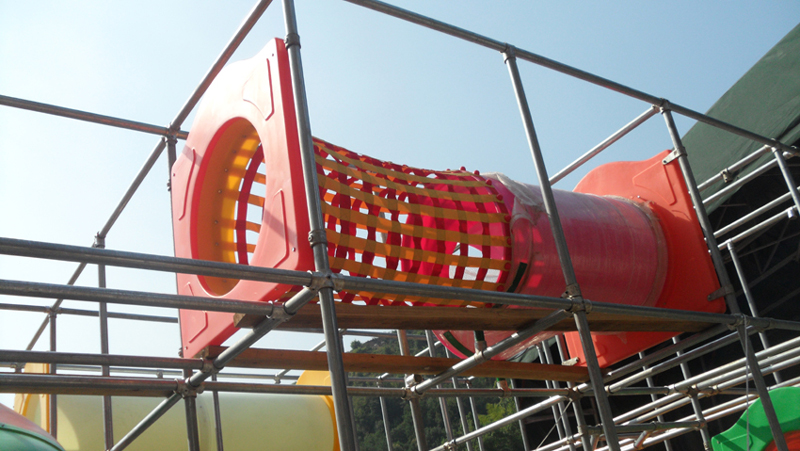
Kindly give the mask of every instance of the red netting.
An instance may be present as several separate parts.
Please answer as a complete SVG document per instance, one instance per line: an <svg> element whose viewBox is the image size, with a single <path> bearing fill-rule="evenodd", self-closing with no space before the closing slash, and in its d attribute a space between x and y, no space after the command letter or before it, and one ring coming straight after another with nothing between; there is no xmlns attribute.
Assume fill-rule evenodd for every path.
<svg viewBox="0 0 800 451"><path fill-rule="evenodd" d="M465 171L433 171L394 164L351 152L315 138L315 149L320 192L329 245L330 264L334 271L357 276L504 292L510 266L511 248L509 226L510 216L501 197L487 179ZM377 293L340 293L341 301L374 304L411 304L464 305L464 302L427 298L415 298Z"/></svg>

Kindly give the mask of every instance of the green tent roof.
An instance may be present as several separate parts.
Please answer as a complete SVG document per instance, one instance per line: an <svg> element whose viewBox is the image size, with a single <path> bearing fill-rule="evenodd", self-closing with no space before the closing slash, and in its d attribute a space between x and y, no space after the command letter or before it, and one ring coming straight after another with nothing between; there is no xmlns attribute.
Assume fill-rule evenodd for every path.
<svg viewBox="0 0 800 451"><path fill-rule="evenodd" d="M761 135L776 139L786 144L793 145L800 139L800 24L790 32L763 57L708 110L708 115ZM698 122L686 134L683 139L695 177L701 183L759 148L761 144ZM771 155L767 154L737 174L737 178L743 176L762 164ZM706 197L724 188L726 182L720 181L703 192ZM724 197L708 207L712 210L723 202Z"/></svg>

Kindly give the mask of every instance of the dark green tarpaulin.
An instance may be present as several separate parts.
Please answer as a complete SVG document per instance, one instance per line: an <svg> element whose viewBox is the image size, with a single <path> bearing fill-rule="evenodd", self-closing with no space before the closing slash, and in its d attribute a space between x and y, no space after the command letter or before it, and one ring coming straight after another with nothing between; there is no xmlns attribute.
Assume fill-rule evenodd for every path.
<svg viewBox="0 0 800 451"><path fill-rule="evenodd" d="M800 24L790 32L763 57L708 110L707 115L770 138L774 138L786 144L795 145L800 137ZM698 123L689 130L683 139L696 180L700 183L708 179L763 146L762 145L704 124ZM764 163L771 155L767 154L740 172L739 178ZM707 197L723 188L726 182L720 181L703 192L703 196ZM725 200L720 198L708 207L710 212Z"/></svg>

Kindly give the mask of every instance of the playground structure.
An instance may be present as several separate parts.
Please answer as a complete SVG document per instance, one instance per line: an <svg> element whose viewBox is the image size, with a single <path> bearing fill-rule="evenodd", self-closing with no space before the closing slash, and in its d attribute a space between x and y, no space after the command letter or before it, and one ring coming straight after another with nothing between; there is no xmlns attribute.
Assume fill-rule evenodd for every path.
<svg viewBox="0 0 800 451"><path fill-rule="evenodd" d="M235 314L241 315L237 320L240 326L250 325L254 330L238 343L224 350L207 350L205 363L192 359L135 359L109 355L104 357L83 355L45 354L21 351L4 351L3 361L24 362L102 364L106 377L109 371L108 366L119 364L157 368L171 367L196 371L192 376L187 375L184 382L146 420L135 427L132 432L116 443L107 437L106 448L123 449L162 414L179 401L185 399L188 424L190 450L200 446L197 429L190 426L197 423L193 395L201 386L207 390L237 390L230 383L205 381L243 352L260 336L279 326L290 327L303 320L308 324L321 324L325 330L332 384L331 390L317 387L315 393L319 394L330 393L333 398L342 449L355 449L353 431L346 393L355 393L354 388L348 388L344 371L353 371L350 361L342 353L338 331L339 327L365 327L406 329L408 324L427 329L440 330L457 329L459 325L469 330L477 328L464 325L477 324L487 330L503 330L511 324L511 316L506 316L492 326L487 315L488 309L460 309L410 308L403 312L404 318L380 317L387 312L376 310L387 308L370 305L348 307L333 303L335 288L341 298L346 295L360 296L367 305L374 297L362 293L386 293L399 297L456 300L463 303L519 305L538 308L524 313L516 312L518 319L514 328L521 329L519 334L491 343L488 349L451 367L436 372L433 377L423 381L409 380L407 388L363 390L359 395L376 396L403 396L409 398L413 411L416 397L423 394L436 395L435 385L480 364L484 360L519 345L525 339L547 330L565 331L577 328L577 338L570 340L570 350L573 357L579 352L578 344L582 346L580 363L586 367L562 367L557 369L531 364L523 368L513 364L499 364L494 367L495 376L509 375L514 370L528 372L518 379L543 378L573 383L590 382L563 388L557 383L549 384L547 391L538 391L539 395L550 395L544 402L536 404L505 420L510 422L570 400L574 396L596 398L602 428L581 423L586 419L579 403L573 404L579 434L573 438L571 421L564 421L560 425L561 441L551 444L549 449L570 448L579 443L586 448L593 447L602 435L609 449L619 449L620 445L626 449L648 446L691 431L699 431L704 441L710 440L705 422L744 408L750 393L732 403L727 410L704 411L699 400L725 390L752 378L759 394L766 399L767 385L761 373L769 373L792 365L796 346L793 341L789 340L756 353L750 342L749 335L766 327L794 331L800 330L800 325L790 321L770 320L738 314L738 305L731 289L719 290L711 300L724 296L733 315L707 314L623 306L600 302L586 303L571 264L572 249L566 250L566 240L556 213L549 177L544 169L516 67L516 59L529 60L616 90L654 105L641 116L591 153L598 152L648 118L660 112L666 118L668 127L675 144L676 152L658 156L656 163L673 168L675 176L681 174L694 204L699 207L703 204L679 137L671 117L672 112L682 114L758 142L766 146L756 156L774 149L775 164L785 168L784 151L789 156L796 154L796 149L773 140L753 134L655 97L647 95L542 58L529 53L462 30L457 30L437 22L375 2L361 3L444 32L458 36L502 52L517 93L542 188L541 195L554 238L554 247L563 272L565 297L551 297L497 292L488 293L465 288L442 287L425 280L425 285L418 283L403 283L345 275L332 275L328 254L323 245L326 237L320 233L324 228L324 195L319 199L310 198L303 212L310 212L307 226L313 247L303 250L313 259L314 267L293 269L314 269L313 273L274 270L253 266L243 267L237 264L252 258L257 259L258 244L249 252L247 239L231 242L238 247L233 258L221 258L210 254L201 260L218 260L214 263L159 257L97 249L88 249L4 239L0 247L5 254L55 258L101 265L116 265L174 271L181 274L194 274L219 281L211 284L218 294L236 293L223 281L232 279L265 282L282 287L295 287L293 295L282 304L242 304L234 300L245 300L234 295L228 299L159 295L146 295L106 290L48 286L33 284L4 283L2 290L6 294L41 296L45 293L56 298L84 299L105 302L129 302L144 305L168 305L185 310L222 312L229 317ZM695 332L696 334L675 342L674 346L658 349L640 360L611 368L610 372L602 373L589 334L589 327L594 331L622 333L660 330L669 333L652 344L656 344L676 332ZM3 378L3 384L24 391L40 390L49 393L64 393L68 386L70 391L107 395L123 393L127 390L139 390L156 396L172 390L147 380L131 380L124 382L99 378L67 379L57 376L40 376L24 373ZM312 140L308 127L299 58L299 47L296 42L291 2L286 9L288 18L287 43L298 129L297 138L305 163L298 171L302 176L304 192L317 192L318 172L310 162L314 160L314 146L335 149L323 142ZM692 377L684 374L686 380L667 387L630 387L630 385L703 354L741 338L744 346L746 366L741 359L732 361L731 366ZM718 247L727 247L735 262L735 244L771 224L796 214L799 201L790 170L783 172L794 204L777 219L771 218L766 222L736 236L721 246L716 242L712 227L703 209L698 207L699 226L705 231L721 287L730 287L723 259ZM641 408L651 408L645 413L631 413L623 415L624 419L614 418L611 412L607 394L662 394L666 395ZM667 403L691 403L695 410L693 419L682 421L646 423ZM169 129L154 153L155 157L166 148L170 156L170 164L177 159L176 141L180 133L179 129ZM454 437L451 442L440 447L457 446L502 425L497 423L461 437ZM285 392L293 391L292 387L261 386L257 387L240 385L238 389ZM769 403L765 401L765 413L771 428L776 427L777 421ZM4 103L27 108L31 104L14 98L13 102L4 97ZM300 308L318 295L321 303L316 311L311 305ZM642 367L656 362L661 359L668 359L652 369L640 372ZM508 393L518 396L531 396L531 392L511 389ZM628 355L622 355L602 363L603 367L614 364ZM68 115L55 107L39 108L55 114ZM208 83L225 62L221 60L211 72ZM55 416L57 401L53 396L50 410ZM798 382L791 378L776 385L792 385ZM422 368L415 370L390 372L417 374L422 372ZM297 196L295 205L303 205L306 196ZM263 6L257 8L249 23L256 19ZM296 238L298 250L303 243L300 235ZM776 441L777 449L786 449L786 445ZM709 297L718 286L701 295ZM433 268L426 274L418 270L417 274L432 276ZM54 415L50 421L51 426L59 421ZM725 334L729 327L737 331L733 334ZM82 119L92 120L97 118L87 114ZM340 155L353 158L352 154L343 151ZM247 30L245 26L236 36L242 36ZM462 390L461 395L469 397L469 390ZM418 443L425 443L424 436L418 436ZM778 429L773 429L773 435L782 436ZM291 176L292 183L297 183L300 178ZM180 191L173 185L173 197ZM492 250L485 257L496 258ZM196 353L189 351L184 357L192 357ZM446 249L446 254L452 254L456 249ZM96 247L102 248L102 235ZM495 282L500 283L502 276L496 276ZM179 257L190 256L176 251ZM570 326L570 317L574 318L575 324ZM195 337L184 337L184 343ZM619 423L629 422L615 427L615 420ZM542 371L552 371L545 376ZM320 321L318 310L323 313ZM182 325L189 321L182 318ZM543 348L542 357L548 352ZM393 369L386 366L385 372ZM477 175L467 177L476 179ZM605 353L599 352L601 358Z"/></svg>

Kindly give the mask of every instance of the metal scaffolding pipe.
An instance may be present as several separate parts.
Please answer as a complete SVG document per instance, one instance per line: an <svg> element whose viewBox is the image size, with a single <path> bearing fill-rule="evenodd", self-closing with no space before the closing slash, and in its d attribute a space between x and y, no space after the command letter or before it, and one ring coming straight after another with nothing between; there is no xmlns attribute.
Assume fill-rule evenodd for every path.
<svg viewBox="0 0 800 451"><path fill-rule="evenodd" d="M207 89L211 82L227 62L247 34L269 5L272 0L261 0L252 10L196 89L170 124L169 131L177 132L183 123ZM105 238L128 203L165 148L168 139L162 137L138 173L107 221L98 234L101 238ZM71 285L75 283L85 267L85 263L81 263L75 271L68 284ZM46 325L46 318L29 345L28 349L32 349ZM58 299L52 308L59 307L62 300Z"/></svg>
<svg viewBox="0 0 800 451"><path fill-rule="evenodd" d="M134 378L114 377L108 378L84 375L53 375L6 373L0 372L0 392L9 393L21 392L32 393L57 393L59 389L71 389L83 391L102 389L127 392L132 390L141 391L140 396L163 396L164 392L176 390L176 381L172 379L146 377ZM475 398L501 398L505 397L538 398L552 396L567 396L570 392L566 389L459 389L443 388L429 390L425 396L449 398L468 396ZM236 382L211 382L205 381L201 384L206 389L227 392L323 395L331 395L330 387ZM406 396L407 392L404 388L382 387L348 387L348 396L377 397L392 397L401 398ZM269 379L269 376L260 376L249 374L224 374L228 377L239 379L248 377ZM88 369L77 367L65 367L83 372ZM170 371L165 371L165 376L170 375ZM181 375L175 371L174 376Z"/></svg>
<svg viewBox="0 0 800 451"><path fill-rule="evenodd" d="M410 397L408 400L417 447L418 451L428 451L427 439L425 434L424 419L418 397ZM399 349L401 357L410 355L410 349L408 344L407 335L405 330L396 330ZM415 375L411 374L405 374L404 390L407 390L409 385L415 380ZM418 354L424 354L425 349Z"/></svg>
<svg viewBox="0 0 800 451"><path fill-rule="evenodd" d="M673 385L673 394L660 399L656 402L647 404L614 419L618 422L629 422L636 423L649 420L657 415L669 412L688 403L685 393L695 387L698 393L705 395L709 389L714 393L729 387L743 383L751 378L747 374L740 376L746 370L742 367L730 371L730 367L720 375L718 370L705 373L691 378L691 382L684 381ZM800 349L792 349L777 356L769 357L763 360L761 364L768 373L794 365L800 362ZM744 358L739 360L739 367L743 364Z"/></svg>
<svg viewBox="0 0 800 451"><path fill-rule="evenodd" d="M526 432L524 420L520 419L518 423L520 431L523 448L526 450L530 449L530 446L528 436ZM501 384L504 382L508 383L500 386L504 389L508 389L509 385L511 389L516 388L515 384L514 379L509 380L511 381L502 381L498 380L497 383ZM516 411L518 412L522 409L521 402L519 398L515 397L514 402ZM464 434L468 433L468 431L464 429ZM469 445L470 441L466 443ZM547 388L551 388L549 385Z"/></svg>
<svg viewBox="0 0 800 451"><path fill-rule="evenodd" d="M300 48L300 39L293 0L283 0L282 4L286 36L285 42L288 55L297 125L297 129L310 226L309 240L313 254L315 269L326 275L331 274L328 256L328 249L317 176L315 157ZM338 333L338 325L335 312L333 290L331 286L326 286L319 290L319 301L327 351L329 371L333 390L333 401L340 447L344 451L357 451L352 412L347 394L347 379L342 360L343 346L341 338Z"/></svg>
<svg viewBox="0 0 800 451"><path fill-rule="evenodd" d="M57 395L49 396L49 407L48 411L49 415L49 431L52 436L57 439L58 426L57 403ZM50 335L50 351L53 352L57 351L57 317L56 313L51 311L48 315L50 319L49 323ZM57 371L57 364L49 364L49 374L56 375Z"/></svg>
<svg viewBox="0 0 800 451"><path fill-rule="evenodd" d="M561 180L620 139L658 113L658 107L652 106L645 111L645 112L638 116L632 121L580 157L563 169L554 175L549 179L551 185L556 183Z"/></svg>
<svg viewBox="0 0 800 451"><path fill-rule="evenodd" d="M120 451L124 449L137 438L173 406L181 400L181 395L177 393L174 393L164 400L139 423L118 442L112 447L110 451Z"/></svg>
<svg viewBox="0 0 800 451"><path fill-rule="evenodd" d="M744 176L738 179L729 185L705 199L703 203L707 205L718 199L738 189L743 185L762 175L777 165L777 161L773 159L760 166Z"/></svg>
<svg viewBox="0 0 800 451"><path fill-rule="evenodd" d="M546 317L539 320L527 328L517 332L482 351L478 351L470 357L466 358L443 372L416 385L411 388L413 392L420 395L445 380L455 376L488 360L513 346L550 327L571 315L572 314L564 310L560 310L550 314Z"/></svg>
<svg viewBox="0 0 800 451"><path fill-rule="evenodd" d="M654 387L655 384L651 376L645 379L648 387ZM667 451L673 451L670 441L665 441L665 446ZM655 402L658 398L656 394L650 394L651 401ZM641 438L636 440L638 442L643 442L646 437L644 431ZM657 421L663 423L665 420L663 416L657 416ZM639 352L638 355L641 360L644 356L644 352ZM647 366L643 366L642 370L646 370L649 368ZM677 344L676 337L673 340L673 344ZM646 435L649 436L649 434Z"/></svg>
<svg viewBox="0 0 800 451"><path fill-rule="evenodd" d="M733 243L728 243L727 247L736 272L739 279L749 308L752 316L757 317L759 316L758 310L754 299L746 276L742 267ZM758 335L761 341L763 348L766 349L770 347L768 339L764 331L759 331ZM777 383L781 382L780 374L776 373L773 375Z"/></svg>
<svg viewBox="0 0 800 451"><path fill-rule="evenodd" d="M603 382L608 383L612 382L637 371L641 371L643 366L652 364L670 356L718 335L725 332L729 332L729 328L725 325L719 325L693 335L666 347L653 352L641 359L610 371L605 378ZM583 391L589 386L584 384L578 387L578 391Z"/></svg>
<svg viewBox="0 0 800 451"><path fill-rule="evenodd" d="M748 237L764 230L780 222L785 219L789 218L789 219L800 212L796 212L796 208L794 205L763 221L718 245L718 249L722 250L727 247L728 244L732 243L736 243Z"/></svg>
<svg viewBox="0 0 800 451"><path fill-rule="evenodd" d="M701 393L714 394L717 392L723 392L732 394L735 393L741 394L742 391L748 391L752 393L749 389L740 389L736 390L731 388L748 382L751 378L749 374L745 374L698 391ZM800 356L794 356L785 360L762 365L763 369L762 372L766 374L773 374L777 371L796 365L800 363Z"/></svg>
<svg viewBox="0 0 800 451"><path fill-rule="evenodd" d="M446 399L442 398L438 398L439 405L447 440L452 440L453 434L451 423L447 409ZM426 330L425 333L428 345L428 357L436 357L435 346L434 344L436 340L431 330ZM442 388L438 383L431 387ZM449 379L454 379L454 375L453 377ZM443 380L439 382L445 381Z"/></svg>
<svg viewBox="0 0 800 451"><path fill-rule="evenodd" d="M146 396L156 396L156 392L161 396L176 389L177 382L173 380L150 378L130 378L64 375L60 374L36 374L0 373L0 392L7 393L61 393L68 391L106 390L111 393L115 391L121 391L125 392L140 391Z"/></svg>
<svg viewBox="0 0 800 451"><path fill-rule="evenodd" d="M742 408L740 404L745 403L749 404L749 401L757 399L757 394L751 391L747 393L743 393L737 398L711 407L706 410L706 413L709 418L720 414L720 413L729 411L733 407L739 406L741 411L747 407ZM783 387L796 386L800 383L800 376L775 385L771 388L772 390Z"/></svg>
<svg viewBox="0 0 800 451"><path fill-rule="evenodd" d="M0 237L0 254L65 261L71 261L94 264L129 268L181 273L185 273L224 278L231 278L269 282L277 282L295 285L311 285L314 279L312 275L306 272L286 270L228 263L146 254L141 253L39 242Z"/></svg>
<svg viewBox="0 0 800 451"><path fill-rule="evenodd" d="M58 260L79 261L131 268L171 271L220 277L233 277L242 279L284 283L294 285L311 285L316 281L322 281L327 278L324 274L256 267L225 263L92 248L18 240L10 238L0 238L0 253L12 255L40 258L52 257ZM438 297L444 299L457 299L469 301L554 309L573 309L576 302L558 298L512 293L503 293L465 288L447 287L407 282L338 275L332 280L337 290L382 292L413 296ZM729 315L715 313L697 312L597 302L592 302L592 312L696 322L700 321L729 325L735 324L738 319ZM762 327L800 331L800 323L776 319L748 318L751 324ZM50 285L57 288L62 285Z"/></svg>
<svg viewBox="0 0 800 451"><path fill-rule="evenodd" d="M608 386L609 393L613 393L623 388L672 368L673 368L693 359L735 342L738 338L734 332L716 340L684 353L677 351L678 355L671 359L643 370L636 374Z"/></svg>
<svg viewBox="0 0 800 451"><path fill-rule="evenodd" d="M746 156L732 165L725 168L713 176L698 185L698 190L702 192L708 188L714 183L721 179L723 179L732 172L734 172L751 163L763 155L770 150L769 146L764 145L757 150Z"/></svg>
<svg viewBox="0 0 800 451"><path fill-rule="evenodd" d="M790 169L787 164L784 157L783 152L774 148L772 150L773 154L783 176L796 208L800 213L800 194L797 188L796 183Z"/></svg>
<svg viewBox="0 0 800 451"><path fill-rule="evenodd" d="M57 310L63 302L63 299L57 299L57 301L48 309L47 314L37 330L26 348L28 350L32 350L48 325L50 320L52 311ZM80 263L68 281L66 285L72 285L75 283L86 266L86 263Z"/></svg>
<svg viewBox="0 0 800 451"><path fill-rule="evenodd" d="M108 318L167 323L177 324L177 317L136 314L116 312L108 312ZM51 307L20 304L5 304L0 304L0 310L6 310L24 312L48 313L53 310ZM66 308L59 308L56 310L59 315L69 315L93 317L98 317L100 313L96 310L90 310Z"/></svg>
<svg viewBox="0 0 800 451"><path fill-rule="evenodd" d="M592 450L591 437L586 431L587 426L585 414L581 403L581 399L577 399L572 404L575 415L577 429L581 444L585 450ZM556 336L557 347L559 352L559 356L562 362L568 361L568 351L565 339L562 333ZM567 387L574 390L577 386L571 382L567 382ZM572 443L576 441L573 440L566 443Z"/></svg>
<svg viewBox="0 0 800 451"><path fill-rule="evenodd" d="M696 181L678 130L670 109L662 108L662 113L671 139L674 147L673 154L678 163L695 211L697 219L705 237L707 246L721 287L726 290L725 299L731 313L736 314L740 313L734 294L728 289L731 285L719 248L713 233L714 229L711 223L699 192Z"/></svg>
<svg viewBox="0 0 800 451"><path fill-rule="evenodd" d="M730 370L732 366L740 367L745 359L742 358L721 368L692 377L689 386L679 388L676 383L670 388L673 393L615 418L615 422L629 421L625 424L634 424L650 420L661 414L667 413L685 405L690 402L685 392L691 384L695 384L698 395L707 396L725 393L727 387L741 384L750 377L737 375L745 371L743 369L734 371L714 379L709 379L709 375L713 377ZM789 367L800 363L800 350L796 346L799 338L781 344L756 354L760 357L764 357L767 351L772 351L777 348L782 351L788 351L772 359L763 361L761 365L772 364L764 369L768 373ZM569 440L575 440L580 436L574 435L564 440L544 446L537 451L552 451L557 449L564 451ZM772 388L800 384L800 377L778 384ZM717 411L718 406L703 411L707 421L714 419L710 415ZM689 421L694 419L694 416L685 418L679 421ZM771 364L775 359L782 360L781 363ZM704 385L698 385L705 380ZM730 378L737 377L735 380ZM755 397L754 393L751 397Z"/></svg>
<svg viewBox="0 0 800 451"><path fill-rule="evenodd" d="M560 439L572 436L573 434L571 425L568 419L567 407L562 401L552 408ZM540 354L540 363L554 364L554 360L549 345L545 342L539 344ZM551 388L559 389L560 385L559 381L552 380L547 382ZM568 443L570 451L575 451L575 446L573 442ZM544 361L542 363L542 357L544 357Z"/></svg>
<svg viewBox="0 0 800 451"><path fill-rule="evenodd" d="M257 303L217 298L206 298L182 295L172 295L156 293L86 287L28 282L0 280L0 294L27 297L58 298L86 301L154 307L202 310L250 314L264 316L271 316L275 307L272 303Z"/></svg>
<svg viewBox="0 0 800 451"><path fill-rule="evenodd" d="M166 136L174 133L168 127L160 126L98 114L83 111L49 104L32 101L8 96L0 95L0 105L8 106L77 120L146 133L157 135ZM175 136L181 139L186 139L188 132L179 130L174 132Z"/></svg>
<svg viewBox="0 0 800 451"><path fill-rule="evenodd" d="M103 409L104 441L105 449L110 449L113 445L114 440L113 427L113 416L111 396L105 395L103 398ZM107 303L101 302L98 307L98 311L100 331L100 342L101 354L105 355L109 355L109 339ZM98 288L103 289L107 287L106 276L106 269L105 265L97 265L98 273ZM98 248L105 248L105 239L97 235L94 246ZM101 366L102 376L106 377L110 376L110 371L108 363Z"/></svg>
<svg viewBox="0 0 800 451"><path fill-rule="evenodd" d="M388 414L388 408L386 402L386 397L380 395L379 401L384 429L384 432L387 445L387 451L393 451L393 447L391 435L391 425L390 420ZM382 378L378 377L377 384L378 388L382 388Z"/></svg>
<svg viewBox="0 0 800 451"><path fill-rule="evenodd" d="M257 2L254 6L248 13L242 23L218 56L215 61L179 112L171 122L171 128L179 128L183 123L197 104L212 82L228 61L271 3L273 0L262 0Z"/></svg>
<svg viewBox="0 0 800 451"><path fill-rule="evenodd" d="M459 445L476 438L525 418L536 413L547 409L561 401L568 399L564 397L554 397L549 399L519 411L519 412L509 415L502 419L459 437L455 438L451 441L433 449L432 451L443 451L453 449Z"/></svg>
<svg viewBox="0 0 800 451"><path fill-rule="evenodd" d="M718 237L722 236L766 212L791 199L792 197L791 193L787 193L773 200L761 207L720 229L715 232L715 236Z"/></svg>
<svg viewBox="0 0 800 451"><path fill-rule="evenodd" d="M462 400L460 397L456 397L457 410L459 414L459 418L463 433L469 432L469 427L466 409ZM458 389L458 377L452 377L451 382L453 389ZM445 347L445 358L451 358L453 357L450 351ZM467 442L467 451L474 451L472 442ZM388 451L392 451L391 449Z"/></svg>
<svg viewBox="0 0 800 451"><path fill-rule="evenodd" d="M217 451L224 451L223 436L221 413L219 394L219 392L215 390L212 390L212 395L214 415L215 434ZM212 374L211 379L212 383L217 381L217 374Z"/></svg>
<svg viewBox="0 0 800 451"><path fill-rule="evenodd" d="M316 291L304 288L283 305L279 318L268 317L237 342L224 351L212 361L210 367L204 366L203 370L186 379L185 384L190 392L199 388L206 379L221 369L234 358L284 321L288 319L304 305L316 296ZM142 433L176 403L184 394L177 391L164 401L143 420L132 429L111 451L118 451L124 449L128 444Z"/></svg>
<svg viewBox="0 0 800 451"><path fill-rule="evenodd" d="M599 86L659 107L666 107L678 113L703 123L749 139L756 142L781 149L794 154L798 150L775 140L740 128L690 109L610 80L522 49L517 49L517 56L521 59L564 74ZM351 3L395 17L499 52L506 50L509 44L486 37L410 11L375 0L345 0Z"/></svg>
<svg viewBox="0 0 800 451"><path fill-rule="evenodd" d="M683 422L669 422L647 423L631 425L625 425L617 426L618 433L636 433L646 431L656 431L672 429L696 429L701 427L701 423L697 421L687 421ZM602 428L597 426L591 426L587 428L590 434L597 435L602 434Z"/></svg>
<svg viewBox="0 0 800 451"><path fill-rule="evenodd" d="M745 410L749 405L749 401L758 398L754 393L749 396L744 396L718 405L705 410L704 413L707 421L713 421L732 414ZM652 436L643 443L643 447L648 447L666 440L677 437L691 431L686 429L679 429ZM795 386L800 384L800 377L777 385L773 388L789 386ZM560 448L550 445L546 448L542 447L539 451L567 451L563 446ZM623 446L623 450L629 451L633 451L640 448L634 448L632 440L628 440ZM689 421L693 418L689 416L678 420L678 422L684 422ZM599 448L598 451L603 451L607 448Z"/></svg>
<svg viewBox="0 0 800 451"><path fill-rule="evenodd" d="M745 330L746 323L737 327L741 343L744 350L747 363L747 368L748 372L752 372L752 378L759 396L762 402L762 406L776 447L778 451L789 451L787 443L782 431L772 400L768 392L768 388L760 367L759 362L753 350L751 341Z"/></svg>
<svg viewBox="0 0 800 451"><path fill-rule="evenodd" d="M469 399L470 403L470 408L472 413L474 426L475 431L481 427L476 405L474 399L474 397L470 395ZM483 438L482 436L477 437L479 451L485 451L484 447ZM470 380L467 380L466 385L468 389L472 389ZM465 433L469 432L465 428Z"/></svg>
<svg viewBox="0 0 800 451"><path fill-rule="evenodd" d="M185 369L201 369L203 365L203 359L156 357L104 354L71 353L63 352L0 350L0 362L17 363L23 363L70 364L118 366L154 368Z"/></svg>
<svg viewBox="0 0 800 451"><path fill-rule="evenodd" d="M47 258L50 251L55 259L73 261L85 260L91 263L133 268L180 272L214 276L285 283L295 285L311 285L316 281L323 281L328 278L324 274L256 267L226 263L143 254L28 241L0 237L0 253L12 255ZM415 283L338 275L332 280L338 291L355 291L383 292L401 295L420 296L551 309L575 309L575 302L559 298L512 293L504 293L462 288L437 286ZM640 316L694 322L707 322L729 325L735 324L739 318L729 315L597 302L592 302L592 312ZM800 331L800 323L776 319L748 318L749 322L755 326ZM62 285L48 285L52 288Z"/></svg>
<svg viewBox="0 0 800 451"><path fill-rule="evenodd" d="M189 451L199 451L200 447L199 442L199 435L196 399L197 393L194 391L190 391L182 395L183 396L185 411L186 426ZM184 378L190 377L191 372L189 371L184 371Z"/></svg>
<svg viewBox="0 0 800 451"><path fill-rule="evenodd" d="M335 282L339 291L353 291L382 292L386 293L460 300L550 309L563 309L567 310L575 308L575 302L564 299L504 292L493 292L464 288L450 287L349 276L338 276ZM728 325L734 325L739 319L733 315L678 310L597 302L592 302L592 312L677 320L691 322L707 322ZM800 323L782 320L761 318L747 318L751 325L779 329L800 331Z"/></svg>

